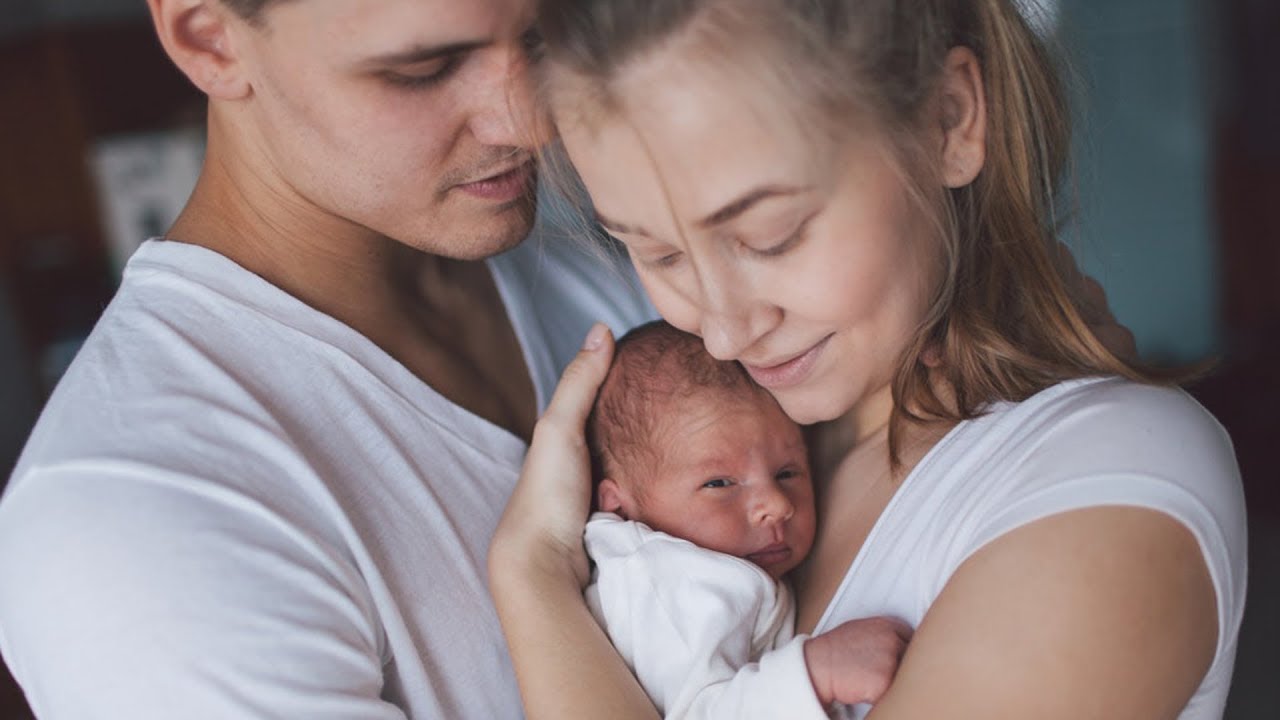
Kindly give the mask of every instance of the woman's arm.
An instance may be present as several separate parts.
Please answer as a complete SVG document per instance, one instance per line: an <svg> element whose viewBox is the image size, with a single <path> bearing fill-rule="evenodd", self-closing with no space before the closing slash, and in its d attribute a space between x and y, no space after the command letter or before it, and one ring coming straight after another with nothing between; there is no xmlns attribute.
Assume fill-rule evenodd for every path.
<svg viewBox="0 0 1280 720"><path fill-rule="evenodd" d="M585 346L565 372L548 408L537 425L522 475L495 534L489 553L490 588L508 643L528 719L566 719L579 718L658 718L657 712L587 608L581 592L589 577L582 535L589 508L590 474L584 435L585 420L609 365L613 345L607 330L598 324L588 336Z"/></svg>
<svg viewBox="0 0 1280 720"><path fill-rule="evenodd" d="M976 553L957 570L920 625L892 687L870 715L877 720L912 718L1078 718L1083 717L1176 718L1197 688L1214 656L1217 636L1216 597L1201 551L1189 530L1167 515L1146 509L1112 506L1072 511L1040 520L1011 531Z"/></svg>

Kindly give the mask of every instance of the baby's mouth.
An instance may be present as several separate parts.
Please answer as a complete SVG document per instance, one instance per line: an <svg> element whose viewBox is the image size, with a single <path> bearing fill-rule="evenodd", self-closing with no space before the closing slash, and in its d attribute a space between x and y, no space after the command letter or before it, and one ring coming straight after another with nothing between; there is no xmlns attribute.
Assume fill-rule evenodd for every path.
<svg viewBox="0 0 1280 720"><path fill-rule="evenodd" d="M785 543L775 543L747 555L746 558L752 562L763 567L775 565L790 558L792 551L790 547Z"/></svg>

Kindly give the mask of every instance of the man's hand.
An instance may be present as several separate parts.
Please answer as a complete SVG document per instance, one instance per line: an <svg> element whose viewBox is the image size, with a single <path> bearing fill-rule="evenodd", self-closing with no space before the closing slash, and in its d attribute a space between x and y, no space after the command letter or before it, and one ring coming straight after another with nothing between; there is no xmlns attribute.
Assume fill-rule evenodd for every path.
<svg viewBox="0 0 1280 720"><path fill-rule="evenodd" d="M845 622L828 632L810 638L805 642L804 653L811 680L820 702L825 705L835 702L850 704L875 702L888 690L913 631L906 623L886 616Z"/></svg>

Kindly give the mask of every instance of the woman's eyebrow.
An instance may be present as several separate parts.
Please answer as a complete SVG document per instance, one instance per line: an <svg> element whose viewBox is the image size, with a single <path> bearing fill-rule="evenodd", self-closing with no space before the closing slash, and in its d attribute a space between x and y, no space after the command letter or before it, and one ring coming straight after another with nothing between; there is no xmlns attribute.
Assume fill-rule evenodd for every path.
<svg viewBox="0 0 1280 720"><path fill-rule="evenodd" d="M773 198L794 196L810 191L812 187L780 186L765 186L748 192L698 222L699 227L706 229L728 222L740 216L762 201ZM600 225L613 232L624 234L650 236L642 227L632 226L609 219L597 211L596 218Z"/></svg>
<svg viewBox="0 0 1280 720"><path fill-rule="evenodd" d="M614 233L634 235L641 235L646 237L650 237L649 233L642 228L637 226L632 226L609 219L596 210L596 221L604 228Z"/></svg>
<svg viewBox="0 0 1280 720"><path fill-rule="evenodd" d="M813 189L808 187L782 186L772 185L758 188L748 192L709 215L698 223L699 228L708 229L726 223L740 216L759 203L767 199L797 195Z"/></svg>

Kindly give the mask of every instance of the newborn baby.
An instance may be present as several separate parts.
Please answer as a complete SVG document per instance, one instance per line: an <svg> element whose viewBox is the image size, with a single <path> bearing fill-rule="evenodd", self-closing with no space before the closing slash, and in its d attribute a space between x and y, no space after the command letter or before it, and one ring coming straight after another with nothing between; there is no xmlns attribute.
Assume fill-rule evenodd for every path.
<svg viewBox="0 0 1280 720"><path fill-rule="evenodd" d="M598 509L586 526L585 544L596 566L586 593L588 605L659 710L668 718L824 718L831 703L874 702L889 684L910 631L901 623L885 620L852 621L814 639L794 634L794 602L785 578L809 553L815 534L814 498L805 443L800 429L736 363L716 361L697 338L658 321L635 329L618 342L613 365L602 387L588 425Z"/></svg>

